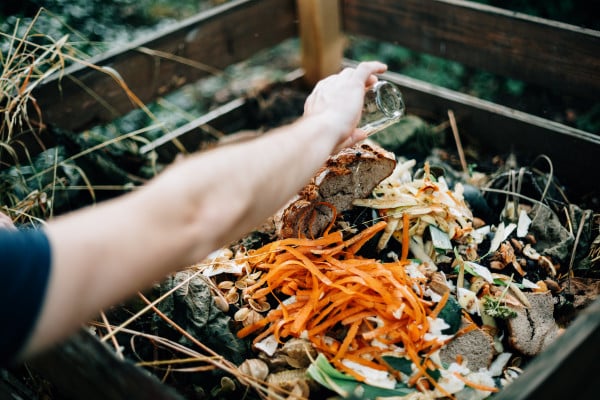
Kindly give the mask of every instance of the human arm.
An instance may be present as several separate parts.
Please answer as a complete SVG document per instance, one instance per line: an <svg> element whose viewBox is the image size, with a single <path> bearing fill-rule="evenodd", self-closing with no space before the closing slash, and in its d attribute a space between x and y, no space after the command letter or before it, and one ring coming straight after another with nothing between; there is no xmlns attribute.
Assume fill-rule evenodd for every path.
<svg viewBox="0 0 600 400"><path fill-rule="evenodd" d="M0 229L14 230L16 229L12 220L9 216L0 211Z"/></svg>
<svg viewBox="0 0 600 400"><path fill-rule="evenodd" d="M252 141L227 146L191 156L169 167L149 184L130 194L51 220L45 229L51 245L52 269L45 299L38 322L24 354L29 355L64 337L103 308L115 304L178 269L202 259L212 251L237 239L264 221L303 187L333 151L362 139L365 134L355 128L360 116L365 86L372 84L376 78L372 74L384 72L385 66L379 63L362 63L355 69L348 69L319 83L306 102L304 116L292 124L272 131Z"/></svg>

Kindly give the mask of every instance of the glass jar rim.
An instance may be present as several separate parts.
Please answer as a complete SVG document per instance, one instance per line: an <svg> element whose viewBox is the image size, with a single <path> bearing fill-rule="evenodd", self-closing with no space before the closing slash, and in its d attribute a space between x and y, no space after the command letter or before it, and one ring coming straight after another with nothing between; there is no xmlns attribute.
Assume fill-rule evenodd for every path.
<svg viewBox="0 0 600 400"><path fill-rule="evenodd" d="M404 101L401 93L397 86L392 83L387 81L379 80L374 84L373 89L376 93L375 100L377 106L387 117L396 117L404 113Z"/></svg>

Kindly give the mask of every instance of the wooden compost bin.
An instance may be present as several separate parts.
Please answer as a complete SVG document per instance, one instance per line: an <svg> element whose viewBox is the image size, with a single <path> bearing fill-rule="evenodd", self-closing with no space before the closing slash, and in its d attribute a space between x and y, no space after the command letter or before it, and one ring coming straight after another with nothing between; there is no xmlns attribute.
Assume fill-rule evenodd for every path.
<svg viewBox="0 0 600 400"><path fill-rule="evenodd" d="M111 121L136 107L109 71L115 70L142 103L148 103L184 85L207 77L209 73L197 67L201 62L220 70L289 39L300 37L302 69L297 76L308 89L319 79L356 62L342 58L346 34L389 42L576 96L597 98L600 88L600 32L459 0L235 0L177 24L169 30L91 60L92 64L111 68L103 70L74 65L38 89L34 94L46 124L76 132ZM444 120L450 108L459 122L462 136L479 144L484 152L503 153L513 151L526 160L543 153L552 159L557 177L575 193L590 192L590 181L598 192L598 172L595 162L600 153L600 136L389 71L384 78L399 84L404 93L409 113ZM180 399L180 395L131 363L119 360L92 336L83 331L71 340L34 362L34 367L69 397L91 399ZM533 360L522 376L494 398L511 399L590 398L600 387L593 375L599 355L600 329L600 302L596 301L582 313L551 347ZM252 106L246 98L239 98L220 107L142 148L142 153L154 150L168 163L182 150L195 151L206 138L201 127L207 124L228 134L252 125ZM31 154L53 145L52 136L43 132L36 138L24 131L13 140L24 142ZM19 384L5 379L0 385L0 393L18 392ZM98 98L111 105L109 110Z"/></svg>

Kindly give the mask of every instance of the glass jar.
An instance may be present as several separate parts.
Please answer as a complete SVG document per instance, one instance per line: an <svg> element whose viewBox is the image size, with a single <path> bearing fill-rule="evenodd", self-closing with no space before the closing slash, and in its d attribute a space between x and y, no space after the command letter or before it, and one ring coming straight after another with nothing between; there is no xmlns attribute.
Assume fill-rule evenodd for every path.
<svg viewBox="0 0 600 400"><path fill-rule="evenodd" d="M398 87L389 81L379 80L370 88L365 93L364 103L359 128L363 130L370 136L399 121L405 113L405 104L401 93Z"/></svg>

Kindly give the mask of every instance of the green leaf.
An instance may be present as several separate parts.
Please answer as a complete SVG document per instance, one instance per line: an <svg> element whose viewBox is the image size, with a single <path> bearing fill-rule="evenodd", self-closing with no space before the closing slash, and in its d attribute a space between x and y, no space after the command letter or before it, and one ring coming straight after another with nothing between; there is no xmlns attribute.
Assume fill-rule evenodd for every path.
<svg viewBox="0 0 600 400"><path fill-rule="evenodd" d="M413 364L411 360L405 357L399 357L388 355L382 357L386 363L392 367L393 369L403 373L410 376L412 373L412 364Z"/></svg>
<svg viewBox="0 0 600 400"><path fill-rule="evenodd" d="M442 375L440 370L435 370L427 369L426 371L429 376L437 382L441 377Z"/></svg>
<svg viewBox="0 0 600 400"><path fill-rule="evenodd" d="M473 276L479 276L475 270L466 262L462 262L462 264L464 267L464 271L469 274ZM457 266L453 269L457 272L459 271L459 266Z"/></svg>
<svg viewBox="0 0 600 400"><path fill-rule="evenodd" d="M413 362L409 359L405 357L399 357L388 355L382 357L386 363L394 369L406 375L410 376L413 372L412 366ZM435 370L427 369L426 371L428 375L436 381L438 381L441 376L441 372L439 370Z"/></svg>
<svg viewBox="0 0 600 400"><path fill-rule="evenodd" d="M484 312L488 315L494 318L507 319L514 318L517 314L514 310L509 307L505 306L501 304L499 299L486 295L484 298Z"/></svg>
<svg viewBox="0 0 600 400"><path fill-rule="evenodd" d="M409 388L401 383L396 385L395 389L390 389L378 387L359 382L351 376L343 373L337 370L329 363L324 355L319 354L316 360L309 367L307 371L308 375L314 380L323 386L337 393L343 397L348 397L365 399L369 399L404 396L411 393L415 392L415 389Z"/></svg>
<svg viewBox="0 0 600 400"><path fill-rule="evenodd" d="M461 307L457 300L454 297L450 296L442 309L439 314L438 317L444 320L449 326L449 328L447 328L442 331L443 334L450 335L455 334L459 330L461 323L461 318L462 314Z"/></svg>

